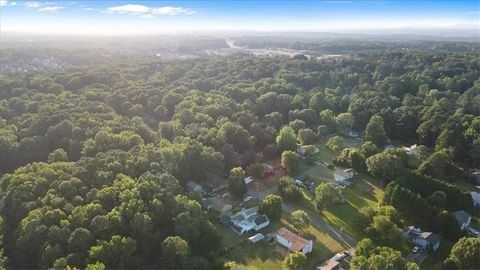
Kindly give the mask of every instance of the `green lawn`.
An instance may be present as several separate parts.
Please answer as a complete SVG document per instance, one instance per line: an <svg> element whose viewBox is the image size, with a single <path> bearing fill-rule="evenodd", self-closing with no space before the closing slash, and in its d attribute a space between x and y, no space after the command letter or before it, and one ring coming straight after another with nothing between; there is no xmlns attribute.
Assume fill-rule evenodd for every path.
<svg viewBox="0 0 480 270"><path fill-rule="evenodd" d="M222 245L227 251L226 257L237 262L260 269L281 269L284 257L275 251L273 246L270 246L264 243L259 243L252 245L248 240L249 234L238 235L228 226L217 224L222 236ZM308 263L306 269L312 269L331 257L336 253L346 249L347 247L343 246L338 242L327 234L312 226L304 231L303 238L314 240L314 247L312 252L308 254ZM280 221L273 222L267 227L261 230L264 235L274 231L283 226L290 227L291 231L295 231L289 221L291 215L284 213Z"/></svg>
<svg viewBox="0 0 480 270"><path fill-rule="evenodd" d="M358 175L357 179L353 180L353 184L342 190L344 196L348 202L331 207L326 210L322 211L322 213L325 219L334 226L345 231L349 234L358 239L361 239L365 237L364 233L355 223L357 214L362 207L369 206L374 208L377 207L383 196L383 190L380 189L372 178L365 175Z"/></svg>

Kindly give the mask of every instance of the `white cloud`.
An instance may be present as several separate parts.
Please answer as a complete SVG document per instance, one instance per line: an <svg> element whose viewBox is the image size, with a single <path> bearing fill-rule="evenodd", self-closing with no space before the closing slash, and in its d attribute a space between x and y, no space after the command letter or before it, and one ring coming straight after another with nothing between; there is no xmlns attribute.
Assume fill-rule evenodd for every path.
<svg viewBox="0 0 480 270"><path fill-rule="evenodd" d="M64 7L58 6L48 6L50 7L46 7L38 9L38 11L43 12L58 12L60 10L64 9Z"/></svg>
<svg viewBox="0 0 480 270"><path fill-rule="evenodd" d="M9 6L15 6L16 4L16 2L10 2L6 0L0 0L0 7Z"/></svg>
<svg viewBox="0 0 480 270"><path fill-rule="evenodd" d="M83 8L83 10L88 11L98 11L99 9L89 7L87 8Z"/></svg>
<svg viewBox="0 0 480 270"><path fill-rule="evenodd" d="M179 15L181 14L186 15L190 15L195 13L195 11L191 9L180 7L167 6L161 7L150 7L142 5L128 4L129 5L116 6L107 8L104 12L106 13L119 14L127 14L140 15L145 18L151 18L157 15Z"/></svg>
<svg viewBox="0 0 480 270"><path fill-rule="evenodd" d="M174 15L181 14L190 15L195 13L196 12L191 9L189 9L181 7L177 7L165 6L167 7L162 7L153 9L152 12L153 14L164 15Z"/></svg>
<svg viewBox="0 0 480 270"><path fill-rule="evenodd" d="M37 9L41 7L41 3L37 2L33 2L34 1L30 2L27 2L23 5L28 8Z"/></svg>

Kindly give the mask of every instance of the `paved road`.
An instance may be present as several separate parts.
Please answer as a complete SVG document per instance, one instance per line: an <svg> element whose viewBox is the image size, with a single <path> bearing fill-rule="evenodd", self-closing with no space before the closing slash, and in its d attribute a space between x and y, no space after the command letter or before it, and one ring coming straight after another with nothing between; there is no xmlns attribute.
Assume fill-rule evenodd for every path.
<svg viewBox="0 0 480 270"><path fill-rule="evenodd" d="M320 215L310 216L311 220L311 224L323 231L327 233L333 238L348 244L352 247L356 246L358 242L357 240L349 235L345 232L339 230L329 225ZM247 192L249 195L258 200L263 200L266 196L270 194L274 194L278 193L278 185L271 188L263 191L258 191L250 188ZM283 210L289 213L299 209L286 202L283 202Z"/></svg>
<svg viewBox="0 0 480 270"><path fill-rule="evenodd" d="M358 242L357 240L346 233L338 230L327 223L326 223L320 215L313 215L315 216L310 216L311 222L311 224L323 231L327 233L333 238L341 241L346 243L350 246L354 248L357 244ZM284 202L283 205L283 209L284 211L289 213L299 209L289 204Z"/></svg>

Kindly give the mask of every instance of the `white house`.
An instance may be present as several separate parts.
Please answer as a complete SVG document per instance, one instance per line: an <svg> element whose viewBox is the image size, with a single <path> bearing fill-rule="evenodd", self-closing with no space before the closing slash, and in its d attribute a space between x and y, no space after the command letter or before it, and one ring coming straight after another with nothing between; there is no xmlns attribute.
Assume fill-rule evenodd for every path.
<svg viewBox="0 0 480 270"><path fill-rule="evenodd" d="M452 213L459 225L461 230L463 230L467 228L470 224L472 218L470 214L469 214L463 210L459 210Z"/></svg>
<svg viewBox="0 0 480 270"><path fill-rule="evenodd" d="M404 238L416 245L421 247L424 249L432 248L435 252L439 247L440 243L440 238L435 233L429 232L422 232L421 229L411 226L403 230L403 232Z"/></svg>
<svg viewBox="0 0 480 270"><path fill-rule="evenodd" d="M474 204L475 207L480 207L480 193L476 192L471 192L470 195L471 193L472 200Z"/></svg>
<svg viewBox="0 0 480 270"><path fill-rule="evenodd" d="M204 195L206 193L202 187L202 186L197 183L193 181L188 181L186 184L186 188L187 192L196 192L202 195Z"/></svg>
<svg viewBox="0 0 480 270"><path fill-rule="evenodd" d="M415 144L409 147L403 147L403 148L405 151L407 155L412 156L418 156L419 152L418 154L417 144Z"/></svg>
<svg viewBox="0 0 480 270"><path fill-rule="evenodd" d="M269 220L267 216L258 214L258 207L254 207L252 208L244 209L231 216L232 227L237 233L242 234L252 230L257 231L268 226L269 224Z"/></svg>
<svg viewBox="0 0 480 270"><path fill-rule="evenodd" d="M307 148L312 146L313 148L312 147L313 151L313 154L318 154L319 152L319 148L313 145L304 145L306 146L302 146L298 147L297 152L300 156L305 157L305 156L307 152Z"/></svg>
<svg viewBox="0 0 480 270"><path fill-rule="evenodd" d="M282 227L275 232L275 239L277 243L278 243L292 252L302 252L303 254L307 254L311 252L313 248L313 240L307 240L296 234L283 227Z"/></svg>
<svg viewBox="0 0 480 270"><path fill-rule="evenodd" d="M334 178L337 183L342 183L347 180L351 179L355 176L355 172L354 169L350 168L349 169L341 170L336 170L334 173Z"/></svg>
<svg viewBox="0 0 480 270"><path fill-rule="evenodd" d="M245 177L244 180L245 184L248 184L254 180L252 176L247 176L249 177Z"/></svg>

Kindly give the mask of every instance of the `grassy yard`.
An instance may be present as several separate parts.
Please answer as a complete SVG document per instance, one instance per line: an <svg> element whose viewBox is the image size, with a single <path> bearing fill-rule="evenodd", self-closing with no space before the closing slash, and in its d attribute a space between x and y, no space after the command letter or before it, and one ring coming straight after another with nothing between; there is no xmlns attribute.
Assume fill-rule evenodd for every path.
<svg viewBox="0 0 480 270"><path fill-rule="evenodd" d="M234 232L229 226L217 225L222 235L222 245L227 251L227 258L246 265L255 267L259 269L281 269L284 257L275 251L273 246L270 246L264 243L251 244L248 240L249 234L239 235ZM312 252L308 254L308 264L306 269L312 269L331 257L336 253L346 249L341 244L327 234L312 226L304 231L303 237L314 241L314 247ZM289 221L291 216L285 212L280 221L273 222L267 227L261 230L264 235L274 231L283 226L289 227L293 231L295 231Z"/></svg>
<svg viewBox="0 0 480 270"><path fill-rule="evenodd" d="M383 190L378 187L373 179L365 175L359 175L355 181L354 179L352 185L342 190L344 196L348 202L331 207L321 212L325 220L339 229L345 231L349 234L358 239L361 239L365 237L364 232L356 225L355 220L360 209L365 206L369 206L374 208L378 206L378 202L383 198Z"/></svg>

